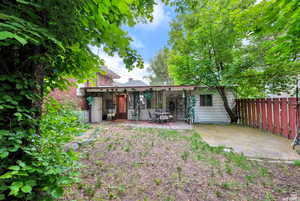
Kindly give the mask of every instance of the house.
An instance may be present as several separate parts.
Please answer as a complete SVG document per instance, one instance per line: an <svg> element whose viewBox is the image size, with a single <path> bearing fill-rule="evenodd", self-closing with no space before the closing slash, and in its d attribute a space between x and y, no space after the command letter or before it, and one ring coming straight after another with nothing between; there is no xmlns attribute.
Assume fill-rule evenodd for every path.
<svg viewBox="0 0 300 201"><path fill-rule="evenodd" d="M65 103L72 104L75 110L79 111L83 111L83 118L87 120L88 118L88 106L86 98L81 93L80 88L84 87L103 86L114 86L118 84L118 83L114 81L114 79L118 79L121 77L109 69L105 66L101 66L101 71L97 72L95 78L88 80L84 83L80 83L79 85L75 79L68 79L68 82L72 83L71 84L67 89L63 90L58 89L54 89L49 95L49 96L54 98L60 102Z"/></svg>
<svg viewBox="0 0 300 201"><path fill-rule="evenodd" d="M230 119L223 105L223 102L216 89L191 85L186 86L184 85L176 86L172 85L166 86L150 86L138 80L129 79L127 83L123 84L118 83L113 80L120 77L115 73L106 68L106 75L99 73L95 82L96 84L92 85L88 82L83 86L80 87L78 95L87 101L87 110L85 110L86 115L89 122L98 123L104 120L120 119L135 120L150 120L152 117L154 112L159 111L167 112L173 116L174 120L181 121L185 120L196 123L229 123ZM230 105L233 106L235 97L232 88L227 88L226 93Z"/></svg>

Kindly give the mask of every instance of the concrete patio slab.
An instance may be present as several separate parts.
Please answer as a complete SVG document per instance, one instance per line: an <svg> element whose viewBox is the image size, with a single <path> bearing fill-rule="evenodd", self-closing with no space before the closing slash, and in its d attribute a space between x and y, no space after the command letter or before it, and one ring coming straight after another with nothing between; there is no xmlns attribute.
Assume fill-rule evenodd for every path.
<svg viewBox="0 0 300 201"><path fill-rule="evenodd" d="M300 156L292 149L291 144L291 140L286 138L262 131L258 129L238 126L236 125L204 125L200 124L198 125L194 125L194 127L202 136L205 141L212 146L222 146L229 147L233 148L235 152L242 153L248 157L259 158L271 159L278 160L299 160Z"/></svg>
<svg viewBox="0 0 300 201"><path fill-rule="evenodd" d="M138 121L120 120L114 120L116 121L111 121L111 123L116 123L119 125L135 127L140 128L155 128L162 129L181 130L187 130L192 129L192 125L190 125L185 122L181 121L171 122L161 123L157 123L146 121Z"/></svg>

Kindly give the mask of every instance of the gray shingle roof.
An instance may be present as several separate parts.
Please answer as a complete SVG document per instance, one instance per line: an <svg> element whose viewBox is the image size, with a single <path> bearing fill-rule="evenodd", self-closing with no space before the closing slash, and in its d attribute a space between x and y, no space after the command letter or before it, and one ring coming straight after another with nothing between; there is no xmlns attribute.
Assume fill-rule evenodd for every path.
<svg viewBox="0 0 300 201"><path fill-rule="evenodd" d="M126 83L118 83L115 85L120 86L147 86L149 85L144 82L140 80L129 79Z"/></svg>

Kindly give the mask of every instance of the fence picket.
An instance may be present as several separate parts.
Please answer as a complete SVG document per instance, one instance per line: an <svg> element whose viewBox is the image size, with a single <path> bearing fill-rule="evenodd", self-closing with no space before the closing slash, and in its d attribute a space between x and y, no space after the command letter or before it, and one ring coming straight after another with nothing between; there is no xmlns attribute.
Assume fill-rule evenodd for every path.
<svg viewBox="0 0 300 201"><path fill-rule="evenodd" d="M289 135L289 126L288 122L287 107L288 99L286 98L282 98L280 99L281 115L280 113L281 119L281 127L282 131L280 132L284 135L282 136L288 137Z"/></svg>
<svg viewBox="0 0 300 201"><path fill-rule="evenodd" d="M239 123L243 125L252 127L261 128L277 134L280 134L284 136L289 138L293 138L296 134L296 98L269 98L265 99L241 99L237 100L237 114L239 118ZM300 116L298 122L300 126ZM300 110L298 114L300 115Z"/></svg>

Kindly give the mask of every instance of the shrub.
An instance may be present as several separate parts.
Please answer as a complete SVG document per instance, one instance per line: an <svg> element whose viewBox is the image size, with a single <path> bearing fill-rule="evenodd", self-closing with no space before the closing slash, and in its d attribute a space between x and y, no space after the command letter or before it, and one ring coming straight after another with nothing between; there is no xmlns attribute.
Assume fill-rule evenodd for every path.
<svg viewBox="0 0 300 201"><path fill-rule="evenodd" d="M79 166L78 156L73 150L65 151L65 144L71 141L77 135L84 131L85 125L81 123L77 115L65 105L59 103L53 99L48 99L44 105L43 115L40 124L41 134L37 135L33 133L27 133L24 131L19 131L12 133L6 130L1 130L0 137L1 144L6 143L6 146L0 148L0 157L1 161L0 168L0 200L54 200L62 196L64 187L71 184L77 180L77 170ZM23 155L13 165L7 157L10 152L15 152L14 156L19 153ZM24 145L24 138L27 142Z"/></svg>

